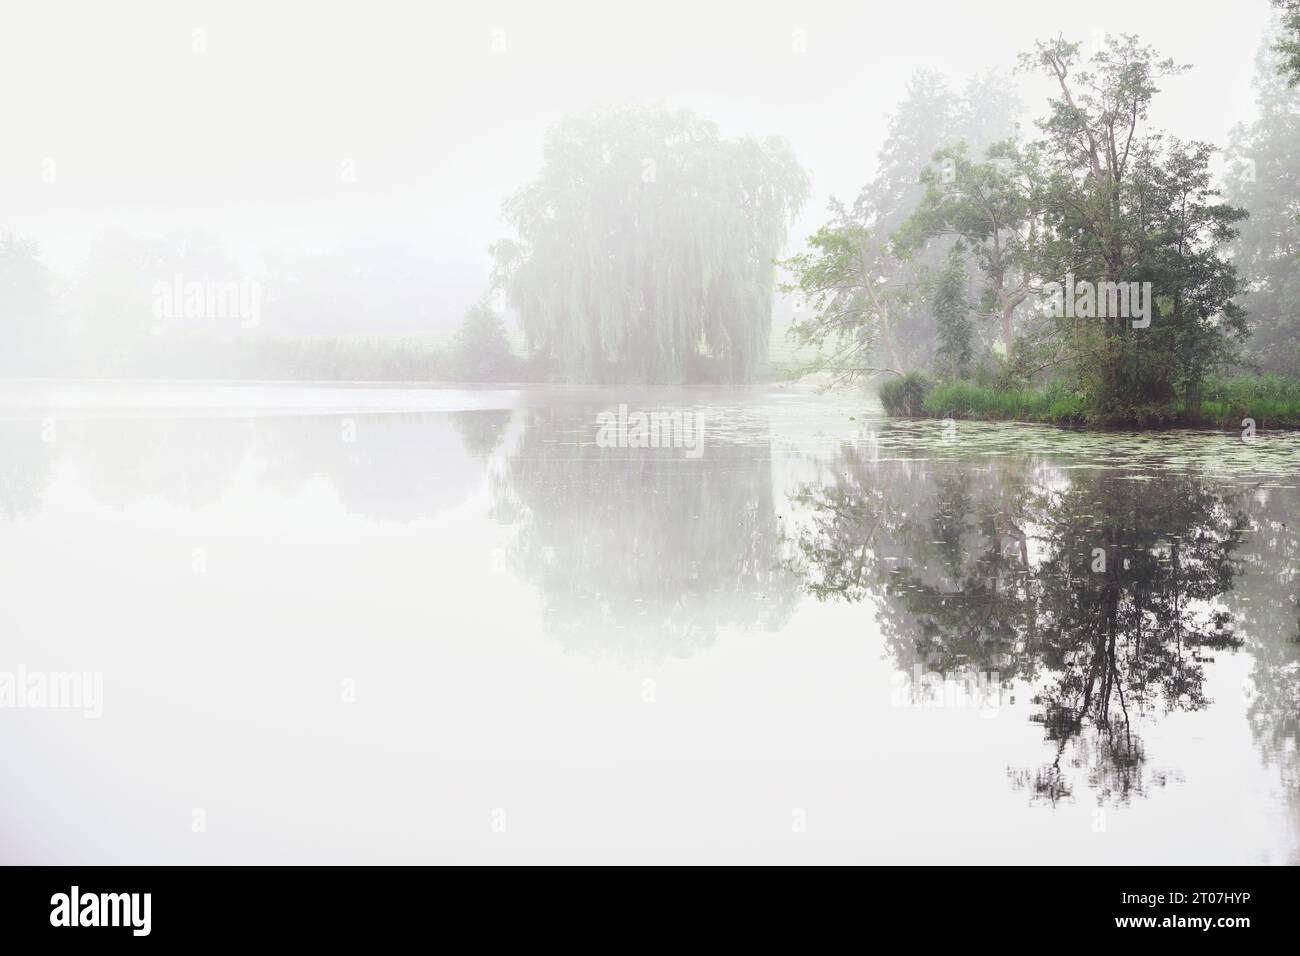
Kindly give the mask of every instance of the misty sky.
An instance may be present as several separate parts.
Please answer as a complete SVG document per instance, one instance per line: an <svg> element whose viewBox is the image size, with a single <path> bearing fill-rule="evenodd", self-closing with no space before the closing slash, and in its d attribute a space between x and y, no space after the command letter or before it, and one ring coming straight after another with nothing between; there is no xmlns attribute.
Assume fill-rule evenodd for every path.
<svg viewBox="0 0 1300 956"><path fill-rule="evenodd" d="M192 226L213 231L250 264L263 250L324 250L349 235L418 246L444 298L448 326L486 286L487 245L504 231L496 213L503 198L537 170L544 127L561 116L599 103L639 101L694 108L730 133L783 134L813 175L813 199L791 237L796 241L819 225L828 195L852 196L871 174L887 118L915 69L938 68L960 82L988 66L1009 70L1034 39L1059 33L1087 42L1103 31L1136 33L1195 70L1167 83L1155 106L1154 121L1180 135L1223 143L1232 124L1250 117L1254 58L1270 14L1267 0L1236 1L1208 17L1177 2L927 2L923 3L659 2L636 5L597 3L209 3L171 2L103 4L47 2L11 7L0 40L5 149L0 154L0 227L38 238L54 266L74 271L95 234L113 227L147 235ZM1018 77L1030 117L1040 113L1047 89L1036 79ZM794 30L804 30L807 52L793 51Z"/></svg>

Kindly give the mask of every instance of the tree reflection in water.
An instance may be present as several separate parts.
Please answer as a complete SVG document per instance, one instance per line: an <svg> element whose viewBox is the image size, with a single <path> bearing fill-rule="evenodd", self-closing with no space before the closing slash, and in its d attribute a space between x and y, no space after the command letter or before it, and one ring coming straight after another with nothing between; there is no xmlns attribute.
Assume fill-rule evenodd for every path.
<svg viewBox="0 0 1300 956"><path fill-rule="evenodd" d="M1010 781L1037 800L1055 802L1084 790L1119 803L1168 779L1147 755L1138 730L1164 713L1208 708L1206 680L1213 656L1243 643L1251 658L1243 710L1263 763L1277 773L1294 838L1300 847L1300 719L1299 492L1284 470L1252 478L1248 453L1221 446L1229 478L1213 479L1186 465L1189 458L1204 466L1217 437L1169 438L1173 468L1141 470L1152 449L1137 445L1121 468L1079 464L1099 452L1067 447L1068 433L1032 431L1057 445L1031 454L1006 443L967 448L960 460L916 442L890 449L897 458L879 462L860 446L847 446L820 462L818 479L799 487L793 510L776 490L773 475L795 465L773 449L767 412L716 414L701 458L691 461L678 449L604 449L595 445L595 412L567 402L519 411L489 410L448 415L358 416L356 442L342 441L338 416L58 422L57 441L46 441L39 419L0 422L0 532L62 506L51 491L60 475L113 508L152 498L190 512L212 507L248 484L291 498L327 481L345 511L381 522L412 523L467 502L489 472L496 517L511 528L513 564L540 589L546 631L570 649L631 664L690 655L725 631L780 630L806 590L824 600L860 601L874 609L887 651L900 670L998 676L1005 694L1027 695L1050 748L1040 766L1010 768Z"/></svg>
<svg viewBox="0 0 1300 956"><path fill-rule="evenodd" d="M799 596L799 579L781 560L782 538L774 504L770 443L761 435L739 439L710 435L702 456L689 459L680 448L620 449L595 444L595 413L565 408L529 410L518 444L494 480L497 518L515 527L511 558L521 574L538 585L543 601L546 631L570 649L631 664L684 657L711 643L722 628L776 630L786 621Z"/></svg>
<svg viewBox="0 0 1300 956"><path fill-rule="evenodd" d="M918 665L942 673L996 673L1009 694L1019 683L1033 689L1034 716L1052 747L1052 758L1037 769L1010 768L1012 784L1049 803L1071 797L1081 777L1100 799L1123 802L1166 778L1149 767L1135 717L1206 708L1205 666L1216 651L1240 646L1224 603L1240 571L1239 549L1250 520L1234 501L1234 492L1184 472L1139 473L1095 468L1063 469L1037 458L874 461L855 446L843 447L827 479L802 485L794 498L809 514L793 536L792 563L806 576L809 590L821 599L874 600L881 631L898 667L907 671Z"/></svg>
<svg viewBox="0 0 1300 956"><path fill-rule="evenodd" d="M1265 763L1277 769L1287 805L1293 851L1290 863L1300 864L1300 720L1300 574L1300 538L1295 529L1295 516L1300 514L1300 489L1275 484L1243 491L1243 506L1250 509L1254 521L1243 556L1245 571L1240 585L1228 596L1227 603L1238 629L1248 636L1248 646L1253 658L1252 672L1243 687L1251 733Z"/></svg>

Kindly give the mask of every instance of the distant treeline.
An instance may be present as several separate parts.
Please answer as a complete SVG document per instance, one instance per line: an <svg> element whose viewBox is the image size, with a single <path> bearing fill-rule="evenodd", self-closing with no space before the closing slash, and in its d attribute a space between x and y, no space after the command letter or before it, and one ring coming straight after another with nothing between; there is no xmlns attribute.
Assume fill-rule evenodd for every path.
<svg viewBox="0 0 1300 956"><path fill-rule="evenodd" d="M133 347L106 355L83 352L28 358L20 365L10 361L0 362L0 374L13 377L173 379L201 379L383 381L510 381L525 378L524 364L513 357L487 375L464 362L451 343L440 343L418 336L361 336L333 335L247 338L196 334L133 343Z"/></svg>

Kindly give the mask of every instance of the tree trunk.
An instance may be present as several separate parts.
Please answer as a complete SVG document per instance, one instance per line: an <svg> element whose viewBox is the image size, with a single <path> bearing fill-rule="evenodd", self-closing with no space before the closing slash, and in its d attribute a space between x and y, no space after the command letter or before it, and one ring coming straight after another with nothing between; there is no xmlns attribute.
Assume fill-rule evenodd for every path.
<svg viewBox="0 0 1300 956"><path fill-rule="evenodd" d="M882 336L890 364L902 374L904 371L890 327L890 323L887 320L881 323Z"/></svg>

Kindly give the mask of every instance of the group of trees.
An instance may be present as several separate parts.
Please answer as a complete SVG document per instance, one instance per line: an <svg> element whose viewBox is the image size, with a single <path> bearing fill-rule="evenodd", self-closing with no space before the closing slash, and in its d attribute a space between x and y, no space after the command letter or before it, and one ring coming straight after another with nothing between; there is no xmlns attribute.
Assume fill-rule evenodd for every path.
<svg viewBox="0 0 1300 956"><path fill-rule="evenodd" d="M429 365L427 377L498 379L526 376L585 382L749 381L768 354L778 264L789 273L784 287L801 305L791 331L798 344L822 348L827 367L843 377L931 369L941 377L1018 387L1048 376L1061 379L1099 415L1180 399L1194 411L1209 373L1235 363L1294 373L1300 364L1299 159L1300 3L1275 0L1284 17L1259 57L1259 118L1233 132L1222 184L1210 173L1215 147L1166 135L1151 120L1160 85L1185 70L1131 35L1111 37L1088 57L1064 38L1041 42L1020 58L1018 69L1045 77L1054 90L1031 138L1019 129L1020 103L1006 74L982 74L957 93L937 73L918 73L893 117L873 176L852 203L832 201L829 221L809 238L803 251L778 263L788 226L808 195L809 179L784 140L727 137L691 111L642 106L600 109L563 119L547 132L541 171L503 205L511 235L494 244L492 285L517 314L529 357L522 366L489 299L471 310L456 341ZM63 291L31 243L0 234L0 308L16 333L6 366L48 374L44 361L75 339L103 372L130 373L133 358L157 350L142 276L229 276L239 269L219 246L199 235L148 243L117 236L93 250L84 275ZM268 263L267 287L285 329L332 313L379 308L351 257ZM1098 305L1096 313L1063 314L1048 301L1049 288L1066 282L1149 289L1150 324ZM418 264L385 251L382 287L400 291L388 306L405 314L431 307L401 296Z"/></svg>
<svg viewBox="0 0 1300 956"><path fill-rule="evenodd" d="M982 102L941 96L932 77L919 77L894 118L878 172L852 209L833 205L831 222L811 238L809 252L790 259L791 289L803 294L814 309L794 330L801 340L827 348L830 367L847 377L873 372L905 373L931 367L943 379L975 377L990 385L1022 386L1046 375L1064 379L1099 417L1122 416L1134 407L1180 400L1195 414L1206 377L1217 368L1253 361L1278 371L1296 371L1297 291L1296 159L1294 111L1297 95L1268 63L1261 82L1261 118L1235 135L1225 202L1212 175L1213 145L1180 140L1157 129L1149 116L1161 83L1185 70L1132 35L1107 37L1104 47L1084 58L1080 45L1059 39L1038 43L1017 68L1045 76L1055 89L1033 140L1007 133L1015 107L1009 96L989 98L1007 82L994 76L985 81ZM1149 296L1149 316L1114 308L1118 298L1075 311L1054 307L1049 294L1067 283L1094 290L1133 289ZM962 114L978 106L996 115L964 134ZM1241 298L1258 317L1248 326Z"/></svg>
<svg viewBox="0 0 1300 956"><path fill-rule="evenodd" d="M1152 120L1161 85L1187 70L1131 35L1111 36L1089 55L1063 37L1039 43L1019 59L1018 70L1045 76L1054 90L1031 138L1019 129L1020 105L1008 76L990 71L954 92L937 73L918 73L891 121L874 176L851 204L832 200L829 219L784 266L785 288L802 306L791 329L798 344L821 348L827 367L841 377L932 369L945 379L974 378L992 386L1020 387L1048 377L1061 380L1098 417L1117 417L1178 401L1196 415L1206 378L1220 368L1245 365L1292 373L1297 369L1297 248L1294 101L1300 94L1286 83L1287 37L1300 35L1300 7L1278 0L1287 13L1278 49L1269 48L1261 65L1260 120L1235 132L1226 176L1212 175L1215 146L1167 135ZM496 283L508 291L532 351L557 377L572 381L674 382L701 377L745 382L766 350L771 311L772 260L808 188L805 175L781 141L723 140L712 125L687 112L637 108L599 111L561 121L548 135L542 172L504 206L515 235L495 245ZM1054 309L1048 292L1065 284L1095 290L1088 308ZM1129 289L1141 299L1141 312L1117 307Z"/></svg>
<svg viewBox="0 0 1300 956"><path fill-rule="evenodd" d="M723 138L714 125L688 111L635 107L604 109L564 119L548 132L541 173L506 201L504 212L514 234L494 244L494 293L470 309L458 334L445 350L412 349L407 341L376 362L373 343L342 348L311 341L322 333L355 327L358 315L400 315L405 325L432 308L432 298L410 299L418 267L407 251L351 247L313 256L275 257L264 262L265 309L276 320L254 334L240 336L227 327L172 324L161 329L150 309L152 284L181 275L188 281L250 280L212 237L196 233L145 240L117 233L96 243L81 274L65 283L62 296L33 244L0 234L0 309L22 346L9 349L4 370L33 375L197 375L370 378L388 371L414 378L499 381L527 377L582 382L748 381L769 352L776 265L790 221L806 198L809 179L782 139ZM527 360L514 355L501 314L507 301L514 307L527 342Z"/></svg>
<svg viewBox="0 0 1300 956"><path fill-rule="evenodd" d="M485 300L469 310L458 332L444 344L422 335L393 333L392 326L409 324L413 311L431 312L430 295L418 296L414 275L418 265L414 251L350 243L326 253L303 256L270 255L257 273L249 273L215 236L200 231L146 238L118 231L101 235L91 245L85 264L72 275L58 274L46 264L35 242L0 231L0 315L6 342L0 353L0 375L23 377L125 377L499 381L516 380L527 373L510 345L502 318ZM256 305L256 314L216 316L187 314L185 297L170 303L176 314L158 315L159 286L169 292L177 284L243 289L242 306ZM385 335L341 334L356 327L360 318L389 326Z"/></svg>
<svg viewBox="0 0 1300 956"><path fill-rule="evenodd" d="M1258 115L1251 123L1237 125L1230 135L1225 173L1225 195L1233 204L1249 209L1250 217L1238 225L1238 235L1232 245L1233 259L1247 283L1241 302L1248 315L1252 334L1245 345L1248 361L1267 371L1294 374L1300 367L1300 229L1300 89L1300 4L1279 1L1287 10L1278 36L1262 45L1256 61L1255 92Z"/></svg>
<svg viewBox="0 0 1300 956"><path fill-rule="evenodd" d="M791 332L799 345L820 347L827 367L841 377L932 369L941 377L1015 388L1057 378L1098 417L1123 417L1138 409L1179 403L1195 416L1208 375L1229 366L1295 373L1300 366L1300 312L1297 127L1292 119L1300 94L1300 3L1275 0L1284 17L1260 58L1259 120L1234 132L1225 175L1212 174L1215 146L1163 133L1151 115L1162 85L1187 70L1132 35L1110 36L1088 55L1063 37L1038 43L1020 58L1016 70L1045 77L1053 89L1031 137L1019 129L1021 106L1008 75L988 71L957 92L934 72L915 76L888 129L875 174L851 204L832 200L829 221L782 265L799 308ZM565 120L549 131L541 173L505 204L514 235L495 245L496 285L508 291L532 352L556 377L571 381L673 382L703 377L735 382L750 379L768 344L774 257L807 191L807 178L782 141L726 140L695 114L652 108L600 110ZM1067 284L1093 290L1089 308L1055 308L1048 293ZM1120 305L1119 289L1142 296L1141 319Z"/></svg>
<svg viewBox="0 0 1300 956"><path fill-rule="evenodd" d="M876 174L851 205L832 200L830 222L809 238L806 251L782 263L794 278L785 288L800 297L806 309L791 329L798 343L826 348L829 368L845 378L881 368L896 371L923 366L932 359L937 336L925 279L946 262L954 243L946 237L923 248L904 249L893 240L927 192L920 175L937 150L952 141L965 141L981 148L1013 134L1019 105L1008 85L994 72L974 79L961 94L953 93L939 74L924 72L912 79L906 98L891 120Z"/></svg>

